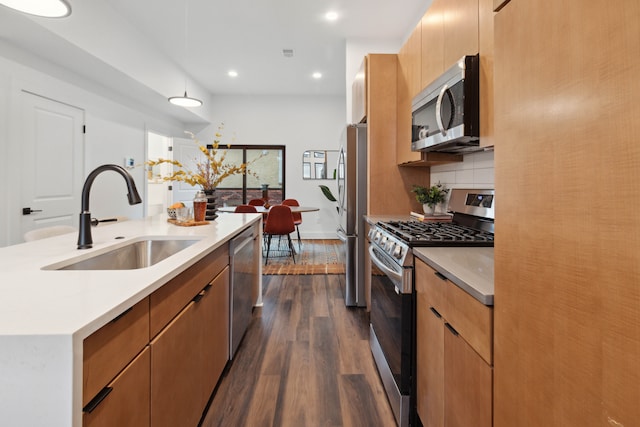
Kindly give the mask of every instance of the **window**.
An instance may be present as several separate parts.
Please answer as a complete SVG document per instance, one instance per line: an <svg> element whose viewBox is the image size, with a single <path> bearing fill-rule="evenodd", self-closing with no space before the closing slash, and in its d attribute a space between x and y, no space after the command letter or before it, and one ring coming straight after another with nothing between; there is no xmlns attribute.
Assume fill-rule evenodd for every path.
<svg viewBox="0 0 640 427"><path fill-rule="evenodd" d="M235 206L246 203L252 199L267 197L270 205L280 204L284 198L285 190L284 186L285 178L285 146L263 145L231 145L227 153L227 159L231 162L237 164L245 162L253 162L249 168L258 177L251 175L233 175L224 180L218 187L216 191L217 201L219 205Z"/></svg>

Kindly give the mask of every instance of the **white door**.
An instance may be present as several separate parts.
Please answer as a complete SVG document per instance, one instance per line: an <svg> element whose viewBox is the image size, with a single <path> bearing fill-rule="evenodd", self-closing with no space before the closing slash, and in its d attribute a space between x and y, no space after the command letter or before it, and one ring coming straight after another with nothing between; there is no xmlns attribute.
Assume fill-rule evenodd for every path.
<svg viewBox="0 0 640 427"><path fill-rule="evenodd" d="M22 234L29 230L56 225L71 225L77 227L81 207L80 198L83 181L83 158L84 152L83 139L84 111L80 109L26 92L21 92L22 118L22 128L20 144L22 145L21 192L21 230Z"/></svg>
<svg viewBox="0 0 640 427"><path fill-rule="evenodd" d="M179 161L186 169L194 171L196 170L196 162L199 158L202 162L203 155L198 147L199 145L193 139L177 138L173 138L173 159ZM173 203L180 201L183 202L190 207L196 192L200 187L194 187L182 182L172 182L173 194Z"/></svg>
<svg viewBox="0 0 640 427"><path fill-rule="evenodd" d="M152 167L146 166L147 184L147 188L145 200L146 206L146 216L152 216L157 214L166 212L166 208L172 204L172 193L169 189L173 183L162 180L162 177L168 175L172 169L172 165L166 164L162 164ZM147 132L147 160L169 159L173 159L172 152L168 150L171 145L171 138L151 132Z"/></svg>

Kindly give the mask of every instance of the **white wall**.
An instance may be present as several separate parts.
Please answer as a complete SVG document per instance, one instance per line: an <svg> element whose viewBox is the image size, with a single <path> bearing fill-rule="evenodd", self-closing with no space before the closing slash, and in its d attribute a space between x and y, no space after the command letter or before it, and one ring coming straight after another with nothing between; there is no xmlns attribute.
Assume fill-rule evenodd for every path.
<svg viewBox="0 0 640 427"><path fill-rule="evenodd" d="M21 156L20 125L20 91L25 90L84 110L87 130L84 140L85 146L84 177L97 166L108 162L122 165L126 156L134 157L137 163L142 164L145 154L146 129L152 129L167 135L181 136L184 128L183 124L170 117L150 112L140 112L137 108L105 98L99 95L103 89L96 83L95 91L86 88L87 81L82 88L51 76L48 72L56 66L37 58L28 58L28 53L24 53L25 62L38 68L19 63L2 56L4 51L0 50L0 155L0 178L5 183L0 190L0 240L0 247L23 241L19 231L21 199L21 183L14 178L20 176ZM104 173L97 178L92 188L90 205L92 216L98 218L117 216L142 217L143 205L129 206L126 199L126 187L122 178L112 173ZM144 200L144 171L141 166L131 171Z"/></svg>
<svg viewBox="0 0 640 427"><path fill-rule="evenodd" d="M445 185L446 188L458 188L495 189L494 170L494 151L484 151L465 155L463 162L453 163L431 167L430 176L431 185L435 185L439 182Z"/></svg>
<svg viewBox="0 0 640 427"><path fill-rule="evenodd" d="M304 150L339 149L341 135L345 127L345 99L341 96L214 96L212 108L212 125L197 135L201 142L211 142L219 123L225 122L223 141L235 133L236 139L235 144L278 145L286 145L286 166L285 197L297 199L301 205L319 207L321 211L303 214L303 223L300 227L301 238L334 238L337 221L334 204L328 201L322 194L318 186L320 184L328 185L336 193L335 180L302 180L302 159Z"/></svg>

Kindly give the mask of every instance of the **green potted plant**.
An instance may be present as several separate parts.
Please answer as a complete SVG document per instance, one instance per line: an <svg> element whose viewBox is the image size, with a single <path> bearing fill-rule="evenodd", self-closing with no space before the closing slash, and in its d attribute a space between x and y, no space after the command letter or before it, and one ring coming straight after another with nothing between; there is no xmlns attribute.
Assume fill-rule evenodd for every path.
<svg viewBox="0 0 640 427"><path fill-rule="evenodd" d="M418 185L414 185L412 191L415 195L417 201L423 205L423 209L425 213L433 214L437 205L445 201L449 190L442 184L439 181L437 184L430 187L426 187Z"/></svg>

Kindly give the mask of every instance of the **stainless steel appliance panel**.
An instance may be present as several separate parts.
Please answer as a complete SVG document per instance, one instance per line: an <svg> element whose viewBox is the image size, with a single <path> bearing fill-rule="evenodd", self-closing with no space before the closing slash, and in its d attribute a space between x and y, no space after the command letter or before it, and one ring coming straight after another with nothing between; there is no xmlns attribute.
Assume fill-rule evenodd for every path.
<svg viewBox="0 0 640 427"><path fill-rule="evenodd" d="M473 152L479 150L479 55L464 57L415 97L412 104L412 135L411 150L416 151L435 151L457 153Z"/></svg>
<svg viewBox="0 0 640 427"><path fill-rule="evenodd" d="M350 306L365 307L365 270L364 266L366 246L364 218L367 212L367 124L348 125L345 132L346 138L340 151L338 163L338 198L340 222L340 226L337 232L339 238L345 243L346 273L344 284L345 305Z"/></svg>
<svg viewBox="0 0 640 427"><path fill-rule="evenodd" d="M372 264L371 283L370 344L372 353L397 422L400 427L408 426L411 415L411 398L413 394L414 338L414 326L415 322L413 285L413 268L401 266L392 260L390 256L379 250L374 250L376 244L372 244L369 249L370 259Z"/></svg>
<svg viewBox="0 0 640 427"><path fill-rule="evenodd" d="M254 289L258 286L259 279L258 275L260 258L260 254L255 251L258 235L256 227L251 227L230 240L230 269L231 273L230 294L230 360L232 360L251 321L252 317Z"/></svg>

